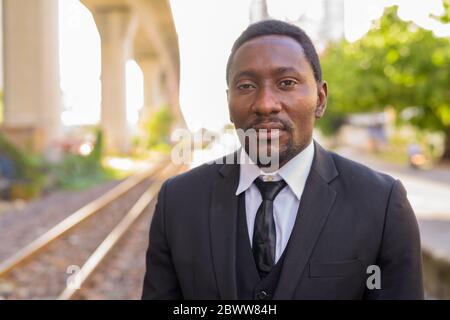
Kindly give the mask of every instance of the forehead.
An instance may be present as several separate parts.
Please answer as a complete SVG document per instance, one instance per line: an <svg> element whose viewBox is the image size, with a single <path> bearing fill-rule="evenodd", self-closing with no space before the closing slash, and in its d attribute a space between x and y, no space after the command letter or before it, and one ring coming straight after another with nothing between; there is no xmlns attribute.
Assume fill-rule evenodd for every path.
<svg viewBox="0 0 450 320"><path fill-rule="evenodd" d="M236 52L233 58L230 68L231 75L236 72L248 69L256 70L260 70L283 67L297 68L300 72L301 70L309 67L312 71L306 58L302 46L294 39L290 37L281 35L269 35L255 38L244 43Z"/></svg>

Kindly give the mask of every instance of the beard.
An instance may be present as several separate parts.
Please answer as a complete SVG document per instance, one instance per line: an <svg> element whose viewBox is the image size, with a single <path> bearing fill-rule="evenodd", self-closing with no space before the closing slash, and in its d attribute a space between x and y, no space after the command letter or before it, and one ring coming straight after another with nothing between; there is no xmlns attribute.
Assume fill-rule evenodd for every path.
<svg viewBox="0 0 450 320"><path fill-rule="evenodd" d="M254 122L247 126L244 131L238 132L239 139L246 152L253 161L261 168L268 169L268 171L277 170L284 164L297 154L299 150L299 146L296 146L294 142L294 126L288 121L274 116L263 118L256 118ZM277 130L256 129L257 126L264 122L278 123L282 129L277 132L283 132L287 139L283 144L281 144L280 137L276 134ZM266 134L270 132L270 137Z"/></svg>
<svg viewBox="0 0 450 320"><path fill-rule="evenodd" d="M272 143L272 141L263 142L258 140L256 145L254 145L247 139L243 145L246 152L253 161L261 168L272 168L276 170L295 156L298 152L299 148L296 148L293 141L292 135L287 142L282 146L279 145L279 143Z"/></svg>

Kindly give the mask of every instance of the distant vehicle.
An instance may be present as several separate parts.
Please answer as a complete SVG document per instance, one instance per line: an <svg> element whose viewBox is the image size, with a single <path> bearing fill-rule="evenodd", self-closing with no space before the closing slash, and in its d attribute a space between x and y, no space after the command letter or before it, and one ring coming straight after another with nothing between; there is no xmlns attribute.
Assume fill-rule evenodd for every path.
<svg viewBox="0 0 450 320"><path fill-rule="evenodd" d="M426 163L426 158L420 145L416 144L417 143L413 143L408 146L408 154L409 164L411 168L415 169L419 169L423 167Z"/></svg>
<svg viewBox="0 0 450 320"><path fill-rule="evenodd" d="M3 199L8 199L10 195L10 190L12 182L16 179L16 170L14 165L12 161L5 155L0 153L0 198Z"/></svg>

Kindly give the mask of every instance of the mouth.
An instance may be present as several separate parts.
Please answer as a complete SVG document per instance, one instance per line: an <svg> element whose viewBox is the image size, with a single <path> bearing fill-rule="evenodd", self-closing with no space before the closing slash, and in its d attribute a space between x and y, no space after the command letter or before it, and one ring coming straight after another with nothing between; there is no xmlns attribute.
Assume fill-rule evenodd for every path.
<svg viewBox="0 0 450 320"><path fill-rule="evenodd" d="M253 129L257 132L258 138L259 139L266 139L268 140L279 139L282 134L286 132L285 127L282 123L278 122L263 122L253 126L252 129Z"/></svg>
<svg viewBox="0 0 450 320"><path fill-rule="evenodd" d="M262 122L251 127L257 131L262 130L270 131L273 130L285 130L285 126L282 123L278 122Z"/></svg>

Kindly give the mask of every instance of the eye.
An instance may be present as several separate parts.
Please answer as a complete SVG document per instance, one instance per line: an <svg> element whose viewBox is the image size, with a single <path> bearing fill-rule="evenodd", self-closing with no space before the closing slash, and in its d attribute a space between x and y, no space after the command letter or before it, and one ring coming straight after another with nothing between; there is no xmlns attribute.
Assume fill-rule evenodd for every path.
<svg viewBox="0 0 450 320"><path fill-rule="evenodd" d="M282 80L279 84L279 87L283 89L287 89L295 87L297 84L298 83L294 80L290 79L284 79L286 80Z"/></svg>
<svg viewBox="0 0 450 320"><path fill-rule="evenodd" d="M242 83L237 86L237 89L242 90L250 90L256 88L256 86L254 84L250 83Z"/></svg>

